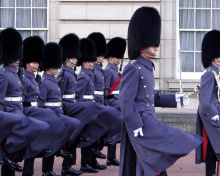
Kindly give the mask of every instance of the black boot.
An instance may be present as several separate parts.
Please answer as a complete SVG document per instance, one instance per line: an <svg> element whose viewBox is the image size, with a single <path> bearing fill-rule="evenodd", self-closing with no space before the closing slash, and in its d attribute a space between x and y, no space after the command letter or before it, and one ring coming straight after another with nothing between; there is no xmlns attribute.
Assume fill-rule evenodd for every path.
<svg viewBox="0 0 220 176"><path fill-rule="evenodd" d="M63 158L67 157L68 158L73 158L73 155L66 150L62 149L60 149L56 152L56 156L59 157L59 156Z"/></svg>
<svg viewBox="0 0 220 176"><path fill-rule="evenodd" d="M6 159L5 157L4 162L3 164L8 166L10 169L18 172L22 172L23 170L24 169L20 166L19 166L17 162L14 162L7 158Z"/></svg>
<svg viewBox="0 0 220 176"><path fill-rule="evenodd" d="M104 170L108 167L105 165L100 165L97 161L96 164L92 164L91 166L96 169L103 170Z"/></svg>
<svg viewBox="0 0 220 176"><path fill-rule="evenodd" d="M84 165L81 165L81 166L80 170L84 173L98 173L99 171L99 170L94 168L88 164Z"/></svg>
<svg viewBox="0 0 220 176"><path fill-rule="evenodd" d="M64 176L77 176L82 174L84 172L80 171L77 171L70 167L65 167L67 168L62 168L61 175Z"/></svg>
<svg viewBox="0 0 220 176"><path fill-rule="evenodd" d="M50 171L46 172L45 172L41 175L44 176L59 176L61 175L56 175L54 172Z"/></svg>
<svg viewBox="0 0 220 176"><path fill-rule="evenodd" d="M115 166L119 166L120 162L115 158L113 159L109 159L107 160L107 164L108 166L112 165Z"/></svg>
<svg viewBox="0 0 220 176"><path fill-rule="evenodd" d="M101 159L105 159L106 157L106 155L102 153L98 150L96 149L92 149L92 151L95 156L96 157Z"/></svg>

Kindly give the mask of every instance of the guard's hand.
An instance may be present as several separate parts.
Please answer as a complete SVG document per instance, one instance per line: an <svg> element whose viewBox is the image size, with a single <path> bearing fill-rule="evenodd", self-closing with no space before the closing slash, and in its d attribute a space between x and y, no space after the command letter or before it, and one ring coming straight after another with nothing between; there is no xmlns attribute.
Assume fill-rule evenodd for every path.
<svg viewBox="0 0 220 176"><path fill-rule="evenodd" d="M210 119L213 121L218 121L219 119L219 115L216 115Z"/></svg>
<svg viewBox="0 0 220 176"><path fill-rule="evenodd" d="M139 128L133 131L134 135L134 137L137 137L139 133L141 137L142 135L143 137L143 134L142 127Z"/></svg>
<svg viewBox="0 0 220 176"><path fill-rule="evenodd" d="M175 94L176 102L179 103L180 103L180 98L183 97L183 104L184 106L188 105L189 101L189 100L188 96L184 93L177 93Z"/></svg>

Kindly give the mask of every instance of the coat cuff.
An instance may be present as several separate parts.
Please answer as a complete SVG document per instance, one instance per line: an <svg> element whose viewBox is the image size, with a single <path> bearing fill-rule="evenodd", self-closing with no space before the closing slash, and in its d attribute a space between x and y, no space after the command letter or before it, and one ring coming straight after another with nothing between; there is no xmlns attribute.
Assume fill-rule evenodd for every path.
<svg viewBox="0 0 220 176"><path fill-rule="evenodd" d="M123 120L126 126L129 130L133 131L143 126L143 122L140 116L139 112L135 112L133 113L128 116L123 118Z"/></svg>
<svg viewBox="0 0 220 176"><path fill-rule="evenodd" d="M169 107L176 108L177 106L176 97L175 99L175 94L168 94L166 95L165 93L164 95L160 95L160 99L161 107Z"/></svg>

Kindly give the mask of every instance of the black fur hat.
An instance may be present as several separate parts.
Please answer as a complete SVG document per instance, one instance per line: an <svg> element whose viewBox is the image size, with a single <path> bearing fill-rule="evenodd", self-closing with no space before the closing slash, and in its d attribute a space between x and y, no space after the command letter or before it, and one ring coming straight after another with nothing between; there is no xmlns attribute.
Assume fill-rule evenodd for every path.
<svg viewBox="0 0 220 176"><path fill-rule="evenodd" d="M80 48L80 43L79 39L77 35L73 33L69 33L71 34L68 34L62 37L59 43L63 50L63 64L67 58L75 58L79 59L81 57Z"/></svg>
<svg viewBox="0 0 220 176"><path fill-rule="evenodd" d="M61 68L62 64L62 60L63 54L62 47L58 44L54 42L50 42L45 45L44 56L42 61L41 68L42 71L47 69L54 68Z"/></svg>
<svg viewBox="0 0 220 176"><path fill-rule="evenodd" d="M38 36L29 36L31 37L27 37L23 42L23 52L22 67L25 67L26 63L36 62L41 63L42 57L43 59L44 49L44 41Z"/></svg>
<svg viewBox="0 0 220 176"><path fill-rule="evenodd" d="M97 59L95 43L90 39L88 38L84 38L80 40L80 50L82 55L78 62L78 65L80 65L84 62L96 62Z"/></svg>
<svg viewBox="0 0 220 176"><path fill-rule="evenodd" d="M1 32L2 36L2 51L3 49L2 63L6 64L8 63L12 63L22 59L22 38L20 34L16 29L12 28L8 28L6 29L5 29Z"/></svg>
<svg viewBox="0 0 220 176"><path fill-rule="evenodd" d="M108 42L107 47L108 52L107 53L105 57L107 58L109 57L113 57L121 59L125 56L124 55L126 47L126 40L122 38L118 37L114 37L116 38L113 38Z"/></svg>
<svg viewBox="0 0 220 176"><path fill-rule="evenodd" d="M203 67L206 68L210 66L212 61L216 58L219 57L220 57L220 31L218 30L212 30L205 34L205 35L202 42L202 60Z"/></svg>
<svg viewBox="0 0 220 176"><path fill-rule="evenodd" d="M107 47L105 38L103 34L99 32L96 32L92 33L87 37L94 41L96 48L97 52L97 56L105 56L107 53Z"/></svg>
<svg viewBox="0 0 220 176"><path fill-rule="evenodd" d="M137 9L133 15L130 21L128 29L128 55L130 59L135 59L139 56L140 50L147 48L151 46L155 46L158 47L160 43L161 25L161 20L160 16L158 12L155 8L151 7L142 7L138 9Z"/></svg>

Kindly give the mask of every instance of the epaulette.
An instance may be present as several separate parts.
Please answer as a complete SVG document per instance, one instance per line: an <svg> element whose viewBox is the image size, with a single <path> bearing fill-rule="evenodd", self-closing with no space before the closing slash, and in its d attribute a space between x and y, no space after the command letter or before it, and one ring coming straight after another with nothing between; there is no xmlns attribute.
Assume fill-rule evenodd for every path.
<svg viewBox="0 0 220 176"><path fill-rule="evenodd" d="M130 63L132 64L137 60L131 60Z"/></svg>

